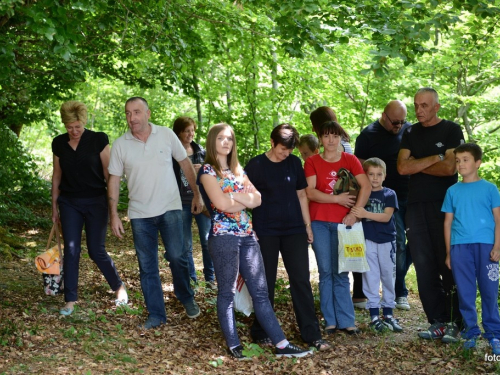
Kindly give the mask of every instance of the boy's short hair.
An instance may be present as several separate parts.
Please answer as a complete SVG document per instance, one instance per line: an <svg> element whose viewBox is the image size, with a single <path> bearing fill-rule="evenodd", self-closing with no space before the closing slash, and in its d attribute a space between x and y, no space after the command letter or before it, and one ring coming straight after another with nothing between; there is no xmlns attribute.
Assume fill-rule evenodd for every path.
<svg viewBox="0 0 500 375"><path fill-rule="evenodd" d="M384 175L386 175L386 163L382 160L380 158L374 157L372 158L370 158L364 161L363 165L363 169L365 172L366 173L368 171L369 167L380 167L383 171Z"/></svg>
<svg viewBox="0 0 500 375"><path fill-rule="evenodd" d="M305 134L300 137L299 141L298 146L301 147L305 145L313 152L315 152L319 147L319 142L317 137L312 134Z"/></svg>
<svg viewBox="0 0 500 375"><path fill-rule="evenodd" d="M459 153L468 152L473 156L474 160L474 161L481 160L482 160L482 150L480 146L474 143L464 143L455 148L453 152L454 152L455 156Z"/></svg>

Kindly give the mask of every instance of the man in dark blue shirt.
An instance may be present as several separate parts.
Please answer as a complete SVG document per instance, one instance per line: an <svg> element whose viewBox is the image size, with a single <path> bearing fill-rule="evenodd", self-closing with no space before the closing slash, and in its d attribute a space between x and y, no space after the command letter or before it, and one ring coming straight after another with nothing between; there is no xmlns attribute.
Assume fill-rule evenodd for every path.
<svg viewBox="0 0 500 375"><path fill-rule="evenodd" d="M387 169L387 175L383 185L397 192L399 210L394 213L396 221L397 235L396 270L396 281L395 285L396 307L405 310L409 310L410 306L407 299L408 293L405 283L405 279L408 269L411 264L411 256L406 244L405 223L405 218L407 203L409 176L400 175L397 170L397 160L403 133L411 124L406 121L407 109L404 103L398 100L393 100L387 104L380 118L363 129L356 140L354 153L362 163L372 157L378 157L386 163Z"/></svg>

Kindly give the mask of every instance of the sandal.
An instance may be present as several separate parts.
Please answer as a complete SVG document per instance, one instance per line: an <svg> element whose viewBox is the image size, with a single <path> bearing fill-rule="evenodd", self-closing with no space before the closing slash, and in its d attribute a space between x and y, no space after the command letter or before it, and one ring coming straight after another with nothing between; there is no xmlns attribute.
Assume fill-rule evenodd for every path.
<svg viewBox="0 0 500 375"><path fill-rule="evenodd" d="M74 310L74 308L66 307L59 309L59 313L64 316L68 316L72 314Z"/></svg>
<svg viewBox="0 0 500 375"><path fill-rule="evenodd" d="M316 340L308 344L311 347L315 347L318 352L323 351L329 350L333 348L331 344L326 341L322 339L318 339L320 340Z"/></svg>

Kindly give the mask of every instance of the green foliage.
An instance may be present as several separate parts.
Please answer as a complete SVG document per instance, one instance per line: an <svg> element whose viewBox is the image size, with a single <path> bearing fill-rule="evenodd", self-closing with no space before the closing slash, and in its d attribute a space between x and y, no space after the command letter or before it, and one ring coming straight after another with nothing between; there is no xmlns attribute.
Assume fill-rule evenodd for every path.
<svg viewBox="0 0 500 375"><path fill-rule="evenodd" d="M498 110L500 102L497 87L500 81L499 32L500 12L498 1L486 0L358 1L309 0L300 2L245 0L234 2L202 0L145 1L74 0L63 2L6 0L0 6L0 122L19 133L22 125L34 125L32 130L21 133L26 147L46 159L45 176L50 174L50 140L63 131L57 111L63 101L73 99L84 101L90 110L88 128L107 132L112 142L127 130L123 109L124 102L129 96L142 95L149 101L154 123L169 127L177 116L188 115L198 120L197 141L203 143L210 125L224 121L235 127L241 164L268 148L271 129L278 123L289 122L297 127L301 134L312 132L308 114L319 105L331 106L354 141L363 127L378 118L388 100L401 99L408 105L408 120L414 122L413 95L420 86L432 86L440 92L441 104L440 117L460 122L468 139L473 139L485 148L484 177L498 182ZM22 202L13 201L4 215L28 215L24 202L32 200L28 197ZM18 164L11 152L6 165ZM122 187L121 198L125 201L126 193Z"/></svg>
<svg viewBox="0 0 500 375"><path fill-rule="evenodd" d="M247 357L258 357L266 351L257 344L253 343L244 343L244 346L243 355Z"/></svg>
<svg viewBox="0 0 500 375"><path fill-rule="evenodd" d="M45 219L37 217L32 210L33 207L45 206L49 204L50 188L48 182L40 179L37 172L38 168L32 157L26 151L22 146L17 137L4 125L0 124L0 148L2 151L0 154L0 225L47 226L49 222Z"/></svg>

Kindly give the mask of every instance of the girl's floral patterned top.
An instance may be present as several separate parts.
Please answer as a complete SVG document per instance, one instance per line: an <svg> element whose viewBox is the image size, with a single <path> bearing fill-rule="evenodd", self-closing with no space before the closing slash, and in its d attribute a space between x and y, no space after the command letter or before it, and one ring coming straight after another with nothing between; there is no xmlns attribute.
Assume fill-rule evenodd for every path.
<svg viewBox="0 0 500 375"><path fill-rule="evenodd" d="M197 182L200 187L200 191L203 197L205 204L209 210L212 221L211 230L208 237L223 235L248 236L253 236L253 230L251 221L248 213L244 210L234 213L228 213L219 210L213 205L200 182L200 175L207 174L216 177L223 193L236 192L242 192L244 188L242 181L238 181L231 170L222 170L223 178L218 177L213 167L209 164L204 164L200 169Z"/></svg>

